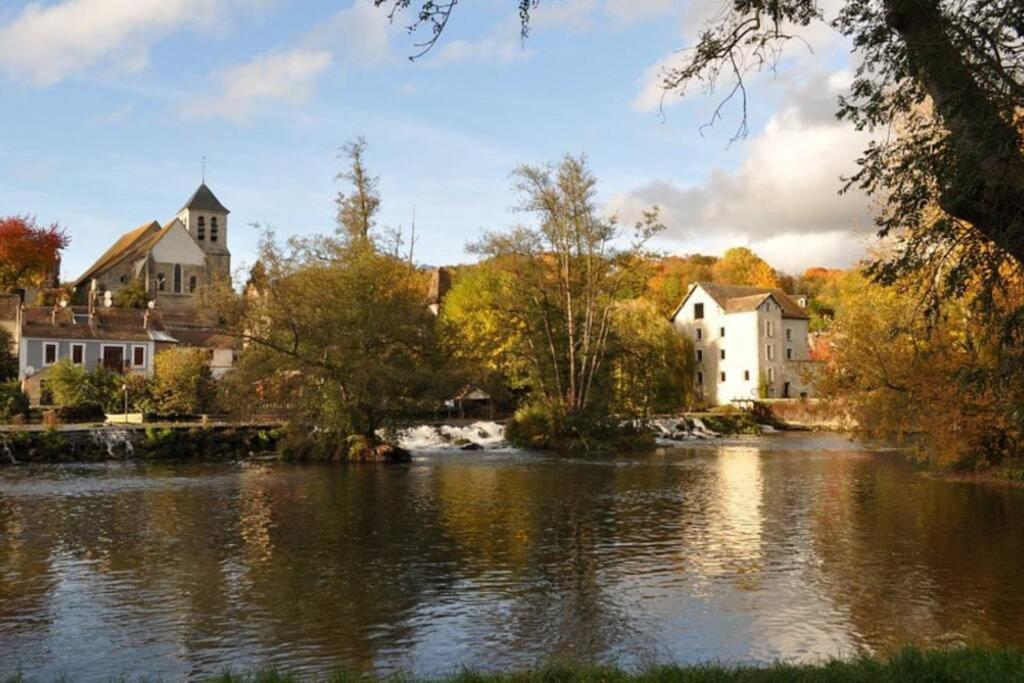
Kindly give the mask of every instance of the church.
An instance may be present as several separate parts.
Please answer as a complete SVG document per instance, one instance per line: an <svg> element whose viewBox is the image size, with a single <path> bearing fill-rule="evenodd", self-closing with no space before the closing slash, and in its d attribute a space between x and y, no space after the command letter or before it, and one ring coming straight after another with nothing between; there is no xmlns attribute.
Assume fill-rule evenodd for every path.
<svg viewBox="0 0 1024 683"><path fill-rule="evenodd" d="M146 223L123 235L74 283L73 302L79 305L108 305L118 291L139 281L150 299L158 308L168 311L188 311L194 307L202 290L218 280L229 280L231 276L228 242L228 210L203 181L173 219L162 225L157 221Z"/></svg>

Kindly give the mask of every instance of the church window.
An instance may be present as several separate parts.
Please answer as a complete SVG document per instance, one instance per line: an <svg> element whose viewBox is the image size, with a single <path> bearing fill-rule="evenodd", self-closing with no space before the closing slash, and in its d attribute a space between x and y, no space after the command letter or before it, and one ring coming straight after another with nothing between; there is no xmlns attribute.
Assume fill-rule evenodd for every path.
<svg viewBox="0 0 1024 683"><path fill-rule="evenodd" d="M201 215L197 220L197 239L201 241L205 240L206 234L205 218Z"/></svg>
<svg viewBox="0 0 1024 683"><path fill-rule="evenodd" d="M219 229L215 218L211 219L210 240L212 242L217 242L219 235Z"/></svg>
<svg viewBox="0 0 1024 683"><path fill-rule="evenodd" d="M173 276L173 289L174 293L179 294L182 292L182 269L180 264L176 264L174 267Z"/></svg>
<svg viewBox="0 0 1024 683"><path fill-rule="evenodd" d="M189 293L195 293L197 286L197 279L194 275L189 277Z"/></svg>
<svg viewBox="0 0 1024 683"><path fill-rule="evenodd" d="M216 216L212 216L214 217L211 217L211 228L215 229L219 227L218 224L218 220Z"/></svg>
<svg viewBox="0 0 1024 683"><path fill-rule="evenodd" d="M165 281L165 277L163 273L159 273L156 278L157 286L158 291L165 291L166 285Z"/></svg>

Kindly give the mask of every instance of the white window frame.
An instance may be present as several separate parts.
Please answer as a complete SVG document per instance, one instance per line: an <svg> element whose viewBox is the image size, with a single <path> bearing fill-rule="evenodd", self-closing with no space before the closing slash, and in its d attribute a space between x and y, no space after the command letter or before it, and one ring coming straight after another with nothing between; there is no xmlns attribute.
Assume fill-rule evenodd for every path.
<svg viewBox="0 0 1024 683"><path fill-rule="evenodd" d="M146 345L131 345L130 367L137 369L144 369L147 367L148 355L148 349ZM135 359L135 351L141 349L143 354L143 359L141 364L136 364Z"/></svg>
<svg viewBox="0 0 1024 683"><path fill-rule="evenodd" d="M86 366L86 344L82 343L72 343L70 346L70 355L69 357L73 365ZM74 359L76 349L81 349L81 362L76 363Z"/></svg>
<svg viewBox="0 0 1024 683"><path fill-rule="evenodd" d="M52 342L44 341L42 344L43 351L42 356L42 367L48 367L55 364L60 360L59 351L59 342ZM54 360L50 362L47 361L47 350L52 347L54 350Z"/></svg>

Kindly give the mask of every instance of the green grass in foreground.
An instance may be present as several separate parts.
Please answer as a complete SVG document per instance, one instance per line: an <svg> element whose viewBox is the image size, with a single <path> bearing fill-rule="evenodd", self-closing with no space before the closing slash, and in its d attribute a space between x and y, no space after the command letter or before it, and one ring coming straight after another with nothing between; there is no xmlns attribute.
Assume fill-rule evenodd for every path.
<svg viewBox="0 0 1024 683"><path fill-rule="evenodd" d="M862 657L846 660L835 660L818 664L785 664L737 666L714 664L687 666L658 666L635 672L627 672L619 669L584 665L554 665L534 670L508 673L480 673L467 670L436 678L424 679L398 675L387 679L396 683L541 683L600 681L610 683L712 683L727 682L760 683L817 681L916 683L1014 681L1024 683L1024 650L1000 649L996 650L966 649L928 651L909 648L883 659ZM222 683L290 683L307 680L315 680L327 683L364 683L373 677L338 672L316 679L304 679L269 670L243 674L227 673L207 680ZM17 676L6 679L6 683L21 683L30 679ZM116 681L147 680L121 676L110 679ZM61 679L73 682L73 675Z"/></svg>

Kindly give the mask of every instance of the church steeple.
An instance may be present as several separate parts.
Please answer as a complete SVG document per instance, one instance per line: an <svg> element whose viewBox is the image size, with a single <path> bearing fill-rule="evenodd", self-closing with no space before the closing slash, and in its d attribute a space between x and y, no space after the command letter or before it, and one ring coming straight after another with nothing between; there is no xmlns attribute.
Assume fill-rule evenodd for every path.
<svg viewBox="0 0 1024 683"><path fill-rule="evenodd" d="M208 266L212 276L230 278L230 253L228 249L228 216L230 212L218 199L203 181L178 213L177 217L206 253Z"/></svg>

